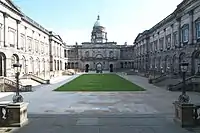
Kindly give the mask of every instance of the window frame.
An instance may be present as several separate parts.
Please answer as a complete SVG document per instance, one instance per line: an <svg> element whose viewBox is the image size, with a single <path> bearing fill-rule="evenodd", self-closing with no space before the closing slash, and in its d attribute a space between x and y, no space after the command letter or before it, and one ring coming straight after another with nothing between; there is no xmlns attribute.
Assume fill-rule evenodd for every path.
<svg viewBox="0 0 200 133"><path fill-rule="evenodd" d="M199 18L195 21L196 35L196 39L199 40L200 40L200 18Z"/></svg>
<svg viewBox="0 0 200 133"><path fill-rule="evenodd" d="M182 26L182 42L184 43L188 43L189 41L189 24L186 24ZM187 31L187 32L186 33L186 31Z"/></svg>

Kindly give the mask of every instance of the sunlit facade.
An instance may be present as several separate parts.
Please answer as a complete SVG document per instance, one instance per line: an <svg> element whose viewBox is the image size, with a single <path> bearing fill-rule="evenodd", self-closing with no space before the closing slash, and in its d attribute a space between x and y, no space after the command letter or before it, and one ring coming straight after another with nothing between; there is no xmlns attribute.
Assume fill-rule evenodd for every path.
<svg viewBox="0 0 200 133"><path fill-rule="evenodd" d="M135 62L134 68L144 72L155 71L161 73L162 70L166 73L176 74L180 72L179 64L184 61L189 63L189 67L188 74L195 75L200 69L200 52L199 48L200 34L200 1L192 0L184 0L177 6L176 10L149 30L144 31L144 32L139 34L135 40L134 44L135 44L134 48L135 52L134 62Z"/></svg>

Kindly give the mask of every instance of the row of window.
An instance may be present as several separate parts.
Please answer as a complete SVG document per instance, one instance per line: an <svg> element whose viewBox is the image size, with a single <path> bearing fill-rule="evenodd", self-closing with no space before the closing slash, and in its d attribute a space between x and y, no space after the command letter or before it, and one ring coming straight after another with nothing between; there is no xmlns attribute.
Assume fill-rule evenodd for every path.
<svg viewBox="0 0 200 133"><path fill-rule="evenodd" d="M164 46L164 37L160 38L160 39L150 43L150 50L151 52L156 51L160 49L161 50L163 50ZM182 27L182 41L183 43L187 43L189 40L189 26L190 25L186 24ZM200 39L200 21L198 21L195 23L196 27L196 38L197 40ZM176 47L178 46L178 33L177 31L173 33L173 40L172 44ZM171 34L170 34L166 36L166 41L165 45L166 43L165 48L167 49L171 48ZM138 52L140 53L144 53L144 46L143 49L141 45L138 49L139 49ZM158 42L159 40L159 44L158 46Z"/></svg>
<svg viewBox="0 0 200 133"><path fill-rule="evenodd" d="M112 58L114 58L114 52L112 51L109 52L109 57ZM88 58L89 56L89 51L86 51L85 53L85 57ZM99 55L98 53L97 55ZM94 52L94 51L93 50L93 52ZM99 51L99 53L100 53L100 52Z"/></svg>
<svg viewBox="0 0 200 133"><path fill-rule="evenodd" d="M48 44L46 44L43 42L35 39L35 40L31 37L27 36L27 40L25 43L26 38L25 40L25 35L23 34L21 34L20 39L21 49L24 50L24 49L31 52L31 51L33 52L35 51L36 53L40 53L48 55L48 51L49 53L48 48L49 50Z"/></svg>

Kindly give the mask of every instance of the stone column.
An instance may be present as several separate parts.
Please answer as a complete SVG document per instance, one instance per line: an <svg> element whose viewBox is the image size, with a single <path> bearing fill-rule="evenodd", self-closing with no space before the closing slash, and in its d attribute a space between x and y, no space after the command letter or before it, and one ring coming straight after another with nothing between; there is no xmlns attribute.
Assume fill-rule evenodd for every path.
<svg viewBox="0 0 200 133"><path fill-rule="evenodd" d="M8 28L7 24L8 24L7 20L8 18L8 14L4 12L3 14L4 20L4 47L7 47L8 45L8 41L7 43L8 39Z"/></svg>
<svg viewBox="0 0 200 133"><path fill-rule="evenodd" d="M193 44L193 35L194 37L193 32L194 34L193 29L194 31L193 26L193 10L189 11L189 42L187 43L192 44Z"/></svg>
<svg viewBox="0 0 200 133"><path fill-rule="evenodd" d="M35 53L35 46L34 33L36 32L32 31L32 36L31 49L32 52L30 53Z"/></svg>
<svg viewBox="0 0 200 133"><path fill-rule="evenodd" d="M19 42L20 38L20 31L18 30L20 30L19 26L21 22L20 20L17 20L17 49L20 49L21 47L20 43L21 43L23 42Z"/></svg>
<svg viewBox="0 0 200 133"><path fill-rule="evenodd" d="M164 52L167 48L166 41L167 43L166 38L166 29L164 29L164 35L163 46L163 50Z"/></svg>
<svg viewBox="0 0 200 133"><path fill-rule="evenodd" d="M28 51L27 38L27 27L25 27L25 44L24 49L26 53Z"/></svg>
<svg viewBox="0 0 200 133"><path fill-rule="evenodd" d="M173 40L174 40L173 35L174 29L174 25L172 23L171 28L171 44L170 49L174 49L174 45Z"/></svg>
<svg viewBox="0 0 200 133"><path fill-rule="evenodd" d="M179 18L177 18L178 26L178 46L181 47L182 47L181 33L181 17Z"/></svg>

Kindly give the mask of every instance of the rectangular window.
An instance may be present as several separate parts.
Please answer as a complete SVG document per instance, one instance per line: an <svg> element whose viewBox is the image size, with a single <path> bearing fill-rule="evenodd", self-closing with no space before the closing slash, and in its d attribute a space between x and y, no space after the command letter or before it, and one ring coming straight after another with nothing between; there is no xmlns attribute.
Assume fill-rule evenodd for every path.
<svg viewBox="0 0 200 133"><path fill-rule="evenodd" d="M171 48L171 34L170 34L166 36L166 48L169 49Z"/></svg>
<svg viewBox="0 0 200 133"><path fill-rule="evenodd" d="M176 46L178 45L178 32L174 32L173 35L173 45Z"/></svg>
<svg viewBox="0 0 200 133"><path fill-rule="evenodd" d="M41 42L41 53L44 54L44 44L45 43Z"/></svg>
<svg viewBox="0 0 200 133"><path fill-rule="evenodd" d="M197 39L200 39L200 22L197 22L196 25L196 33Z"/></svg>
<svg viewBox="0 0 200 133"><path fill-rule="evenodd" d="M39 50L39 41L37 40L35 40L35 50L37 54Z"/></svg>
<svg viewBox="0 0 200 133"><path fill-rule="evenodd" d="M159 38L159 42L160 50L163 50L164 45L163 47L164 43L164 38L163 36L160 40Z"/></svg>
<svg viewBox="0 0 200 133"><path fill-rule="evenodd" d="M23 34L22 33L20 37L21 49L23 50L25 47L25 35Z"/></svg>
<svg viewBox="0 0 200 133"><path fill-rule="evenodd" d="M189 26L188 25L184 25L182 29L182 40L184 43L188 42L189 38Z"/></svg>
<svg viewBox="0 0 200 133"><path fill-rule="evenodd" d="M155 41L154 42L155 51L159 50L158 49L158 41L157 40Z"/></svg>
<svg viewBox="0 0 200 133"><path fill-rule="evenodd" d="M28 50L31 51L32 45L32 38L31 37L27 37L27 40Z"/></svg>
<svg viewBox="0 0 200 133"><path fill-rule="evenodd" d="M15 30L11 28L10 27L8 33L9 37L8 40L11 47L14 47L15 45L15 39L16 41L15 36Z"/></svg>

